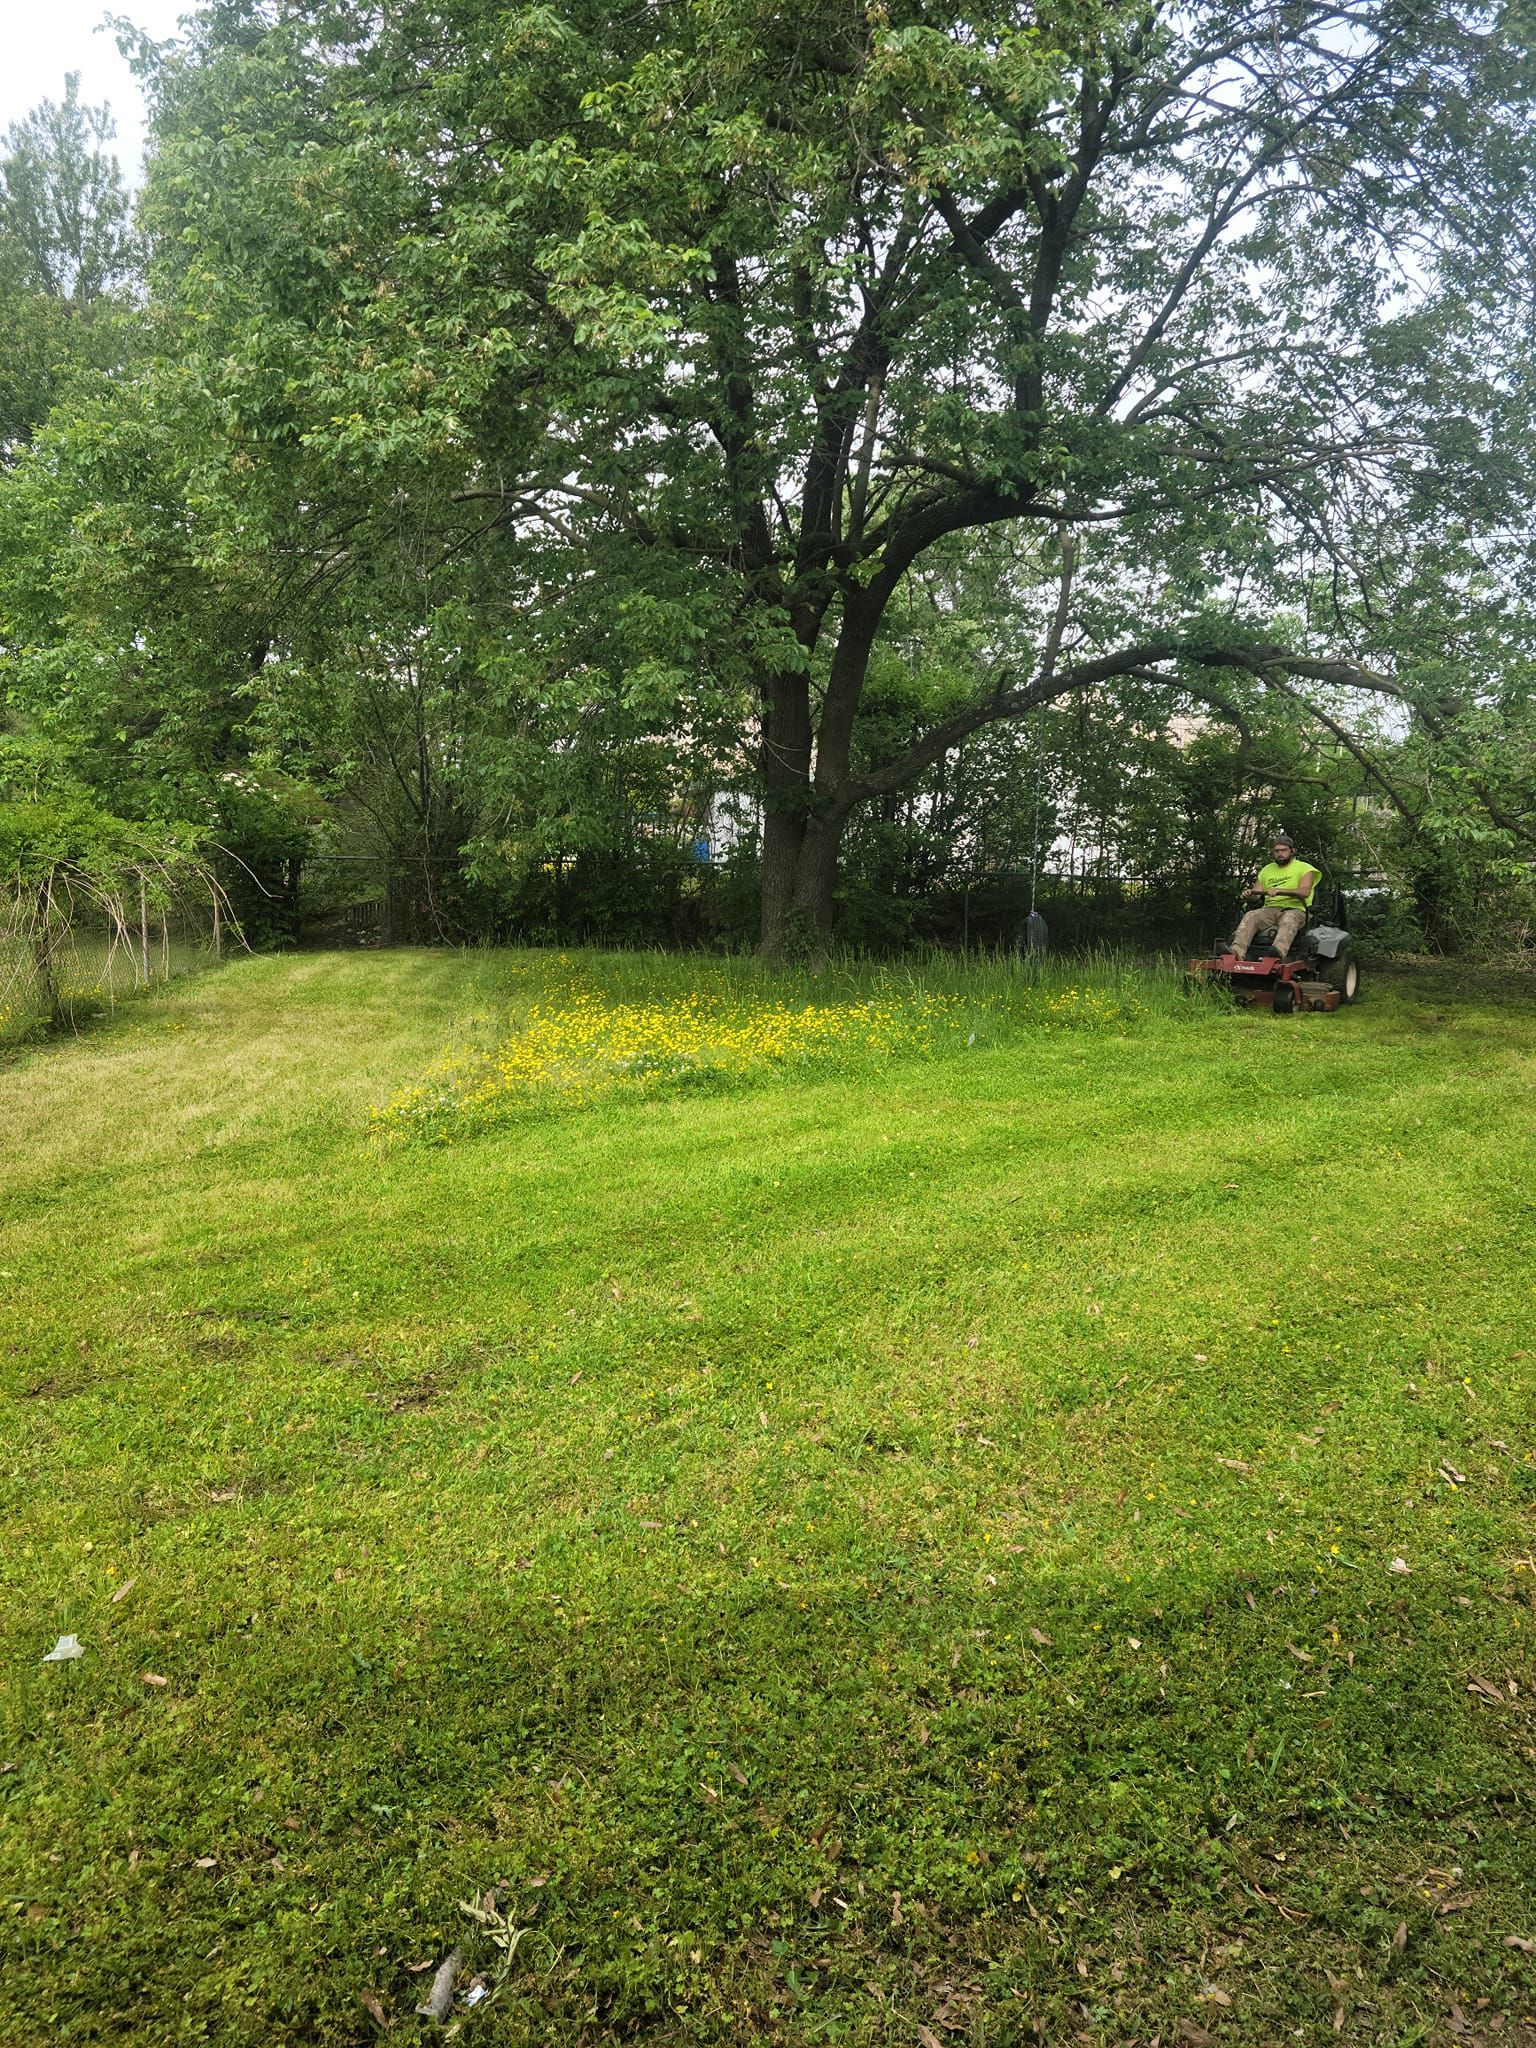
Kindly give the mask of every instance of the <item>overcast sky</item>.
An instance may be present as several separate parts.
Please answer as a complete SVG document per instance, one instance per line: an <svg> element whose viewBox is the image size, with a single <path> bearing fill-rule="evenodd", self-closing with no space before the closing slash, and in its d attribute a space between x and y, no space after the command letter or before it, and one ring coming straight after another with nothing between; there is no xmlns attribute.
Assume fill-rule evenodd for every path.
<svg viewBox="0 0 1536 2048"><path fill-rule="evenodd" d="M111 31L97 29L107 14L125 15L157 41L174 34L179 16L192 12L195 0L0 0L0 136L44 98L61 99L66 72L80 71L82 97L89 105L109 101L118 125L117 147L126 177L137 183L142 155L144 110L138 84L119 54Z"/></svg>

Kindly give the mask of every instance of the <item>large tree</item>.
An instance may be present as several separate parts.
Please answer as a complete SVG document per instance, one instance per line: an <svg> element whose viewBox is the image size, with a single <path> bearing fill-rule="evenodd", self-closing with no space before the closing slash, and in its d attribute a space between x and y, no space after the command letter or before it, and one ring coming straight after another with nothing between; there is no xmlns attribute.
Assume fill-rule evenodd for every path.
<svg viewBox="0 0 1536 2048"><path fill-rule="evenodd" d="M508 10L483 0L381 11L358 0L225 0L160 70L160 154L149 197L162 297L179 321L161 386L212 565L262 558L273 644L296 647L343 583L390 590L390 619L470 606L482 645L535 690L619 671L632 702L682 727L732 718L763 793L764 944L827 937L846 820L980 729L1061 694L1165 675L1220 708L1239 674L1290 693L1362 684L1406 691L1441 625L1396 604L1430 552L1471 554L1527 497L1507 422L1523 420L1511 262L1528 231L1529 66L1519 18L1463 0L1306 0L931 8L920 0L724 0L619 10L589 0ZM861 769L854 742L866 679L893 601L933 549L1005 524L1017 535L1020 598L1008 644L977 643L973 686L895 757Z"/></svg>

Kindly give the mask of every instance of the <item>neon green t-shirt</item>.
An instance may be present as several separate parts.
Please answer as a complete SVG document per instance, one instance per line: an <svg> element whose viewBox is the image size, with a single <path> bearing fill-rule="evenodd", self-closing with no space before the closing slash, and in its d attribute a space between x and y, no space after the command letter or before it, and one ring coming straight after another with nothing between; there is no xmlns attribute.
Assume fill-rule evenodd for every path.
<svg viewBox="0 0 1536 2048"><path fill-rule="evenodd" d="M1309 907L1317 879L1317 870L1309 863L1293 855L1292 859L1284 865L1272 862L1265 864L1259 871L1257 879L1265 907L1290 908ZM1303 876L1310 876L1299 904L1296 893L1281 895L1281 891L1298 892L1303 891Z"/></svg>

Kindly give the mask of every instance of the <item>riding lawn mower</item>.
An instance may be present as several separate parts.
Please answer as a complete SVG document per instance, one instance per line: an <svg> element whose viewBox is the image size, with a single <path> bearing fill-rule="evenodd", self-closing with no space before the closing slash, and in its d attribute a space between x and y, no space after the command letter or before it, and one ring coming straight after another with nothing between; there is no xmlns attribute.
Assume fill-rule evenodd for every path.
<svg viewBox="0 0 1536 2048"><path fill-rule="evenodd" d="M1343 894L1336 891L1331 922L1309 922L1297 937L1284 961L1275 954L1270 938L1262 935L1240 956L1228 946L1206 958L1190 961L1189 972L1196 980L1223 985L1238 1004L1286 1015L1301 1011L1330 1011L1359 998L1360 971L1351 936L1345 927Z"/></svg>

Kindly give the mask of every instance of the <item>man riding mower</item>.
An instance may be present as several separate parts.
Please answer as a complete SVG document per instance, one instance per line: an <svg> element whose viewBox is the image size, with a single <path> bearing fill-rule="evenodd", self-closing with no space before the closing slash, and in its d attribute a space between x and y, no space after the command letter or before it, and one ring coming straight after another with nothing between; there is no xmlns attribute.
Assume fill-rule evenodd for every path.
<svg viewBox="0 0 1536 2048"><path fill-rule="evenodd" d="M1311 924L1309 912L1321 874L1314 865L1298 857L1289 836L1280 832L1272 843L1272 860L1261 867L1243 899L1251 906L1240 920L1229 947L1204 960L1191 962L1191 973L1202 980L1219 979L1239 1003L1287 1014L1300 1010L1331 1010L1357 999L1360 973L1342 922ZM1342 898L1336 898L1336 915L1342 918Z"/></svg>

